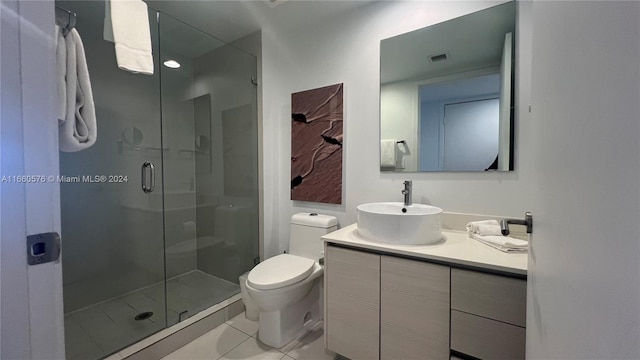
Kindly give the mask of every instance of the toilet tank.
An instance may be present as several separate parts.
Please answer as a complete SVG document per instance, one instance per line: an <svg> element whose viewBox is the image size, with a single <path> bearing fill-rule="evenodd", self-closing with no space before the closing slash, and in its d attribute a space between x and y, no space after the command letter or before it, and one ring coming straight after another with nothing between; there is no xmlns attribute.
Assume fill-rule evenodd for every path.
<svg viewBox="0 0 640 360"><path fill-rule="evenodd" d="M289 251L290 254L301 256L317 260L323 256L321 254L324 248L321 236L337 230L337 221L336 217L314 213L297 213L292 216L291 221Z"/></svg>

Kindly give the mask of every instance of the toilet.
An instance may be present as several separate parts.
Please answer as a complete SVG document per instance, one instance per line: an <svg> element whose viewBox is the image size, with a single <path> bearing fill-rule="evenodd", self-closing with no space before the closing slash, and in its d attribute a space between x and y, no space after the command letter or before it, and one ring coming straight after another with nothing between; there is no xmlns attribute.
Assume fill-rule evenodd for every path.
<svg viewBox="0 0 640 360"><path fill-rule="evenodd" d="M248 320L253 321L259 321L259 310L257 306L253 300L249 297L246 286L246 281L248 277L249 271L239 276L239 281L241 292L241 300L245 308L245 316Z"/></svg>
<svg viewBox="0 0 640 360"><path fill-rule="evenodd" d="M324 270L319 263L323 250L322 236L337 229L337 221L336 217L312 213L297 213L291 217L289 252L264 260L249 272L245 284L247 293L250 299L242 300L255 303L259 311L259 327L258 338L264 343L278 349L312 326L322 318L321 291L320 287Z"/></svg>

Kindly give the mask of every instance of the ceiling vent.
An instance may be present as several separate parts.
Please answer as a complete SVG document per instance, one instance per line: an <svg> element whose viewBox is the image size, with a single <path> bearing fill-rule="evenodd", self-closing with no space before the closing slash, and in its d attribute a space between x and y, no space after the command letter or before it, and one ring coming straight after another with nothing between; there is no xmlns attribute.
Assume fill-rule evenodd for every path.
<svg viewBox="0 0 640 360"><path fill-rule="evenodd" d="M427 56L431 62L439 62L444 61L448 59L448 54L446 53L443 53L439 54Z"/></svg>
<svg viewBox="0 0 640 360"><path fill-rule="evenodd" d="M263 0L269 7L273 8L279 5L288 1L289 0Z"/></svg>

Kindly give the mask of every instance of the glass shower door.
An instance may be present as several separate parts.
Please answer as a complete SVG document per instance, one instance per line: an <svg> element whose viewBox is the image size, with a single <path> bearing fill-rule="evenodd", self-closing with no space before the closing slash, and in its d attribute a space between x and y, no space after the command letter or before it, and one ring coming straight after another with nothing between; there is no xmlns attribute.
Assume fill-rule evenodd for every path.
<svg viewBox="0 0 640 360"><path fill-rule="evenodd" d="M256 57L160 12L159 22L161 62L173 61L161 66L161 78L163 138L168 150L164 160L166 258L168 325L173 324L239 293L238 276L252 268L258 253L258 202L256 85L251 80L256 78L257 65Z"/></svg>
<svg viewBox="0 0 640 360"><path fill-rule="evenodd" d="M150 8L148 12L156 72L151 76L131 73L118 69L115 58L114 44L104 38L103 29L105 10L104 1L56 1L56 5L77 14L76 28L83 39L96 108L98 134L96 143L86 150L60 154L60 174L70 179L80 179L61 183L62 254L66 353L68 359L95 359L102 358L192 315L239 293L238 276L252 267L258 255L258 200L256 87L251 80L256 77L256 57ZM84 177L104 176L104 181L83 181ZM154 188L150 189L152 176L155 180Z"/></svg>
<svg viewBox="0 0 640 360"><path fill-rule="evenodd" d="M103 37L105 2L85 1L57 1L55 5L77 13L76 28L83 40L91 79L96 110L98 135L96 145L78 152L60 154L60 174L79 181L61 182L61 206L63 279L66 353L68 359L97 359L108 355L166 327L165 301L162 177L162 158L165 151L161 135L160 85L158 50L157 12L150 10L149 15L156 71L152 76L131 73L118 69L115 58L114 44ZM144 163L153 163L155 172L155 190L144 192L142 188L142 167ZM82 176L105 176L96 182L83 181ZM146 172L148 188L153 175L149 165Z"/></svg>

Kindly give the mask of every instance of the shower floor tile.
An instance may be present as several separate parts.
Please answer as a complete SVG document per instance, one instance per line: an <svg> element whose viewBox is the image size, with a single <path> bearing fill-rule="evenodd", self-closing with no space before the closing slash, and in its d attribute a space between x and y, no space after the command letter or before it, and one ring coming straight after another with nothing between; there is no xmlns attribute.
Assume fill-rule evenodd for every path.
<svg viewBox="0 0 640 360"><path fill-rule="evenodd" d="M101 358L140 340L177 322L179 313L186 311L191 316L232 296L239 293L239 286L200 271L196 270L166 281L166 298L165 296L165 283L156 284L139 290L65 315L65 338L67 359L73 360L77 359L88 360ZM144 312L154 312L149 319L135 320L136 315ZM165 317L165 300L168 314L168 322Z"/></svg>

